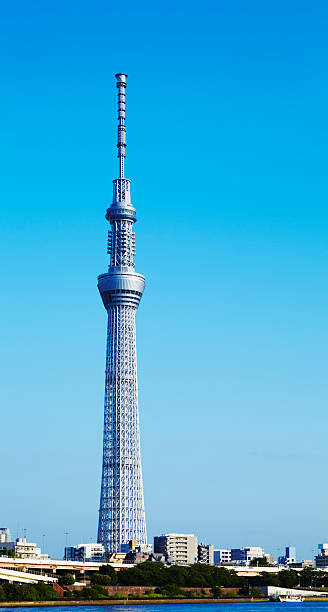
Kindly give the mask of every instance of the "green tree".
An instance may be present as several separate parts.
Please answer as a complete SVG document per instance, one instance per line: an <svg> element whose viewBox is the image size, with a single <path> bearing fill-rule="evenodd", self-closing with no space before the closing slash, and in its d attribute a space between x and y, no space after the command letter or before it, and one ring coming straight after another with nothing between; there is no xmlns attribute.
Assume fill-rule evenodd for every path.
<svg viewBox="0 0 328 612"><path fill-rule="evenodd" d="M242 587L247 585L246 579L238 576L234 570L229 570L224 567L212 567L214 585L218 586L229 587Z"/></svg>
<svg viewBox="0 0 328 612"><path fill-rule="evenodd" d="M252 559L251 564L252 566L265 567L269 567L270 565L266 557L259 557Z"/></svg>
<svg viewBox="0 0 328 612"><path fill-rule="evenodd" d="M184 594L181 591L180 587L176 584L166 584L161 590L161 594L165 597L172 598L180 597Z"/></svg>
<svg viewBox="0 0 328 612"><path fill-rule="evenodd" d="M298 573L293 570L283 570L278 573L280 587L291 588L295 587L299 585L299 578Z"/></svg>
<svg viewBox="0 0 328 612"><path fill-rule="evenodd" d="M75 596L79 599L108 599L108 594L106 590L100 586L99 585L95 585L89 588L84 588L79 591L76 591Z"/></svg>
<svg viewBox="0 0 328 612"><path fill-rule="evenodd" d="M91 583L94 585L108 586L112 584L112 577L106 574L94 573L91 577Z"/></svg>
<svg viewBox="0 0 328 612"><path fill-rule="evenodd" d="M300 574L300 585L303 587L309 587L313 586L313 569L310 567L304 567Z"/></svg>
<svg viewBox="0 0 328 612"><path fill-rule="evenodd" d="M70 573L66 573L62 575L60 575L58 580L58 584L62 586L69 586L74 584L75 582L75 578Z"/></svg>
<svg viewBox="0 0 328 612"><path fill-rule="evenodd" d="M151 562L144 562L132 568L121 570L119 573L119 583L124 585L133 586L139 585L146 586L161 586L167 582L166 577L168 570L163 563Z"/></svg>
<svg viewBox="0 0 328 612"><path fill-rule="evenodd" d="M313 577L312 586L315 587L325 587L325 589L328 585L328 575L326 572L322 571L315 571L317 572L313 572Z"/></svg>
<svg viewBox="0 0 328 612"><path fill-rule="evenodd" d="M260 577L261 578L256 578L256 585L259 586L281 586L280 582L279 577L277 574L273 574L268 572L263 572Z"/></svg>
<svg viewBox="0 0 328 612"><path fill-rule="evenodd" d="M36 601L40 599L38 592L34 585L20 585L5 583L3 586L3 590L5 595L6 601Z"/></svg>
<svg viewBox="0 0 328 612"><path fill-rule="evenodd" d="M6 556L12 558L16 557L15 556L15 551L12 549L11 549L4 548L0 550L0 556Z"/></svg>
<svg viewBox="0 0 328 612"><path fill-rule="evenodd" d="M7 601L16 601L17 599L17 587L15 584L7 583L8 582L4 583L2 587L5 594L6 600Z"/></svg>
<svg viewBox="0 0 328 612"><path fill-rule="evenodd" d="M100 567L99 573L102 574L109 576L111 579L111 583L109 584L116 585L118 582L118 574L112 566L108 564L109 565L104 565Z"/></svg>
<svg viewBox="0 0 328 612"><path fill-rule="evenodd" d="M201 587L209 587L214 586L212 567L206 564L195 564L190 566L189 571L189 577L188 586Z"/></svg>
<svg viewBox="0 0 328 612"><path fill-rule="evenodd" d="M175 584L180 586L184 586L188 585L188 578L189 568L176 565L171 566L163 573L162 571L162 579L165 584Z"/></svg>
<svg viewBox="0 0 328 612"><path fill-rule="evenodd" d="M61 599L60 598L60 596L54 589L50 584L45 584L47 583L40 582L40 583L33 585L36 590L38 594L39 599L44 601L49 600Z"/></svg>
<svg viewBox="0 0 328 612"><path fill-rule="evenodd" d="M222 592L220 587L218 586L213 586L211 590L214 599L215 598L220 598Z"/></svg>
<svg viewBox="0 0 328 612"><path fill-rule="evenodd" d="M256 587L253 587L251 590L251 596L255 598L263 598L264 596L263 592L260 588Z"/></svg>

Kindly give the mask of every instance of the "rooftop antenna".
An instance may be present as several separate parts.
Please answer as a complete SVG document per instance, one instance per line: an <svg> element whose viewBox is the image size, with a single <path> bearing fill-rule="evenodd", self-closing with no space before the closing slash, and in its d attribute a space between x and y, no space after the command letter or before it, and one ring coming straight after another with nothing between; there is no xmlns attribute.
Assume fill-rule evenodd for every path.
<svg viewBox="0 0 328 612"><path fill-rule="evenodd" d="M121 73L117 73L115 76L117 80L118 96L118 143L117 143L119 162L119 178L124 179L124 165L126 142L125 112L125 90L127 83L127 74Z"/></svg>

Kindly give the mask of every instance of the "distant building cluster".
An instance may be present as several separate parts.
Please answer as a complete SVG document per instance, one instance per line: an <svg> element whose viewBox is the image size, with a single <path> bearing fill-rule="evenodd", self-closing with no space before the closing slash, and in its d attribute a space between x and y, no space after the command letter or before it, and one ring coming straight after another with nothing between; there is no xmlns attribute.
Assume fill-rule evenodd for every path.
<svg viewBox="0 0 328 612"><path fill-rule="evenodd" d="M221 548L215 549L213 544L199 543L196 534L174 533L169 533L154 537L153 552L150 545L140 545L133 539L127 544L121 545L120 552L107 553L101 544L79 544L78 546L65 548L65 559L78 561L98 561L102 558L111 563L120 564L134 564L146 561L158 561L170 564L188 565L196 563L229 567L258 565L263 566L272 566L276 565L275 559L271 554L265 553L262 547L252 546L231 549ZM287 567L297 566L302 567L312 562L303 561L299 564L296 563L296 548L287 545L285 555L278 558L278 564ZM328 544L327 546L327 562L328 560Z"/></svg>
<svg viewBox="0 0 328 612"><path fill-rule="evenodd" d="M149 544L140 544L135 540L130 540L128 544L121 544L119 552L108 552L102 543L82 543L75 546L66 546L64 552L64 560L71 562L88 563L111 563L117 565L142 563L146 561L155 562L160 562L168 564L189 565L196 563L234 568L240 567L271 567L293 569L301 569L308 567L324 570L328 567L328 543L318 544L318 553L313 560L307 560L297 561L295 546L286 546L284 555L279 555L277 561L261 547L255 546L246 546L238 548L214 548L214 545L200 542L195 534L177 533L167 533L154 537L154 548ZM13 540L9 528L3 526L0 530L0 559L6 556L14 557L18 559L36 560L49 559L49 556L41 552L41 548L34 542L28 542L25 536Z"/></svg>

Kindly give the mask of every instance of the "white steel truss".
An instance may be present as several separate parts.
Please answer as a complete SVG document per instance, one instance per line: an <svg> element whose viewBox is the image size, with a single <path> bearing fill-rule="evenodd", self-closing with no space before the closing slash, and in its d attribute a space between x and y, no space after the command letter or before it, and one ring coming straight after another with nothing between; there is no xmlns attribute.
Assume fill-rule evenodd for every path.
<svg viewBox="0 0 328 612"><path fill-rule="evenodd" d="M146 543L146 531L140 450L137 378L135 310L133 306L121 305L111 307L108 312L108 327L105 396L104 440L103 447L103 468L98 539L110 551L119 551L121 544L133 539L142 544Z"/></svg>

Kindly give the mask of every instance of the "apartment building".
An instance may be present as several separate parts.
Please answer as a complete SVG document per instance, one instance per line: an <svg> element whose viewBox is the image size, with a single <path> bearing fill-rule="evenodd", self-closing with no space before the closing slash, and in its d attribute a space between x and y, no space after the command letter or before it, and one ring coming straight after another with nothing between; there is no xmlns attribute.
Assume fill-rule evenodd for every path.
<svg viewBox="0 0 328 612"><path fill-rule="evenodd" d="M154 537L154 553L164 554L167 560L177 564L188 565L198 562L198 542L197 537L193 534L186 534L170 533Z"/></svg>

